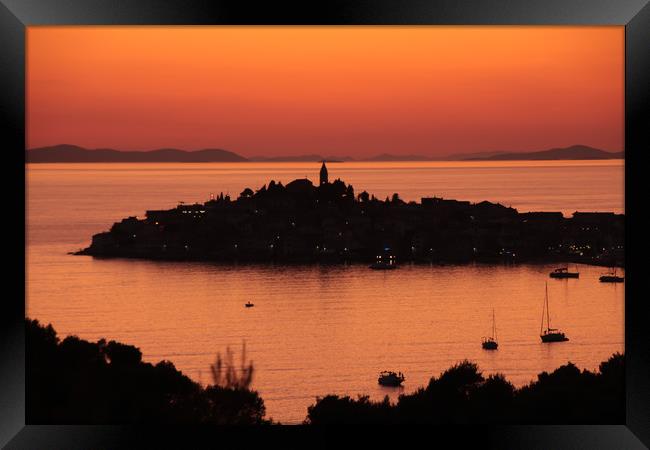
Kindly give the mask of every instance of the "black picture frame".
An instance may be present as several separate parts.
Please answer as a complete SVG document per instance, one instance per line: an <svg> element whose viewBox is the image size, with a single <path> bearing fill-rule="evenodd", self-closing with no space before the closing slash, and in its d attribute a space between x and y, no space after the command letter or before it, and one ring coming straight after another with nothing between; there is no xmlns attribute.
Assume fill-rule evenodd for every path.
<svg viewBox="0 0 650 450"><path fill-rule="evenodd" d="M650 134L647 130L650 100L650 7L647 0L441 0L409 0L319 1L285 4L275 2L151 0L0 0L0 112L5 173L14 177L5 177L5 220L13 226L3 237L14 245L7 269L11 270L4 299L0 303L0 444L12 448L105 448L123 446L141 446L155 435L189 448L188 437L212 440L216 429L182 430L119 426L25 426L25 361L24 328L25 306L25 218L18 212L25 209L25 75L26 27L36 25L291 25L568 25L625 25L625 139L626 281L625 286L626 424L606 426L543 426L447 427L436 429L435 443L443 437L451 437L462 444L475 430L482 447L515 448L642 448L650 443L650 340L645 296L635 295L637 291L643 294L641 265L634 261L647 246L643 225L642 199L644 194L643 151L650 151ZM248 437L264 431L246 431Z"/></svg>

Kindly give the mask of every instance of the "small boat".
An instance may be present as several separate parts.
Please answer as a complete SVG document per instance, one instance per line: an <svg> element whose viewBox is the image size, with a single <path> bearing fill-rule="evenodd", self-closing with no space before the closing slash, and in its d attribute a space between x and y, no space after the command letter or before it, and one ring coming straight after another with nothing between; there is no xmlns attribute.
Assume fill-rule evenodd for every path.
<svg viewBox="0 0 650 450"><path fill-rule="evenodd" d="M245 307L250 308L248 307L252 307L255 305L249 301L245 304Z"/></svg>
<svg viewBox="0 0 650 450"><path fill-rule="evenodd" d="M623 277L616 275L616 270L615 268L610 272L599 277L600 282L611 282L615 283L624 282L624 277Z"/></svg>
<svg viewBox="0 0 650 450"><path fill-rule="evenodd" d="M561 279L568 278L579 278L579 274L576 270L576 272L569 272L567 267L556 268L553 272L548 273L551 278L557 278Z"/></svg>
<svg viewBox="0 0 650 450"><path fill-rule="evenodd" d="M495 350L498 348L498 344L496 332L495 318L494 313L494 308L493 311L493 317L492 336L488 337L484 337L482 341L482 348L486 350Z"/></svg>
<svg viewBox="0 0 650 450"><path fill-rule="evenodd" d="M385 386L400 386L405 379L404 375L400 372L396 373L392 371L382 371L379 376L378 381L379 384Z"/></svg>
<svg viewBox="0 0 650 450"><path fill-rule="evenodd" d="M382 256L378 254L376 262L370 265L369 268L375 270L392 270L397 268L397 263L396 265L395 257L391 255Z"/></svg>
<svg viewBox="0 0 650 450"><path fill-rule="evenodd" d="M540 330L540 337L543 343L562 342L569 340L563 332L558 329L550 327L550 317L548 305L548 289L546 284L546 293L542 316L542 322ZM547 324L546 330L543 325L544 322L544 312L546 312Z"/></svg>

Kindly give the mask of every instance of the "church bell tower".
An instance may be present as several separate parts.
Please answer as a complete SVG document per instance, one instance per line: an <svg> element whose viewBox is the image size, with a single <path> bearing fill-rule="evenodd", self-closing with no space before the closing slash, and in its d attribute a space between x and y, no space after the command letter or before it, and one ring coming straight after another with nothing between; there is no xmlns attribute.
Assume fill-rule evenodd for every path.
<svg viewBox="0 0 650 450"><path fill-rule="evenodd" d="M328 184L328 171L325 164L325 161L323 161L322 166L320 170L320 185Z"/></svg>

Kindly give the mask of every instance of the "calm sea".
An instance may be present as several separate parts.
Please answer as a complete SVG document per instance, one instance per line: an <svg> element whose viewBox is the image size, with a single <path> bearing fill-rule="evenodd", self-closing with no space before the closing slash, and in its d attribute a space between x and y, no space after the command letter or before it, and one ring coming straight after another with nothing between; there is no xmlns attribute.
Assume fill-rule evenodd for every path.
<svg viewBox="0 0 650 450"><path fill-rule="evenodd" d="M229 266L203 263L176 263L129 260L102 260L66 254L89 244L92 234L108 229L112 223L130 215L143 216L146 209L171 208L179 202L204 201L222 191L236 197L246 186L255 189L272 179L286 183L295 178L317 179L319 163L222 163L218 164L40 164L27 166L27 316L53 325L61 335L75 334L90 341L104 337L139 346L148 362L167 359L192 378L205 384L211 382L209 366L229 345L238 360L243 341L256 370L253 386L264 397L268 416L285 423L300 423L316 397L328 394L367 394L376 399L411 391L427 383L429 378L464 358L476 361L485 374L501 372L518 386L533 380L540 371L551 370L570 360L582 368L593 369L614 352L624 350L624 286L597 282L603 268L579 265L580 279L549 280L550 265L404 266L393 272L374 272L363 265L286 267L270 265ZM382 199L396 191L405 201L433 195L462 200L499 202L522 211L601 211L624 212L623 161L565 161L559 162L329 163L330 179L339 178ZM570 342L542 345L539 336L545 283L548 282L551 324L567 332ZM403 390L378 387L376 379L380 370L402 371L406 377ZM497 352L482 351L480 341L491 329L494 308L500 346ZM248 299L256 303L254 308L243 307Z"/></svg>

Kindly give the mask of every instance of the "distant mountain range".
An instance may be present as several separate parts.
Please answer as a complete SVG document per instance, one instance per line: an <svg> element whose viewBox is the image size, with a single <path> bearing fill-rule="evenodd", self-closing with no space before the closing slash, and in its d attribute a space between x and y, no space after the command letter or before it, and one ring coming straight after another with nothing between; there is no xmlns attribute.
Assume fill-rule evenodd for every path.
<svg viewBox="0 0 650 450"><path fill-rule="evenodd" d="M26 162L31 163L82 162L91 162L95 163L106 162L235 162L247 161L249 160L233 152L220 149L206 149L195 151L187 151L176 149L160 149L149 151L122 151L111 149L87 149L78 146L65 144L48 147L35 148L26 151Z"/></svg>
<svg viewBox="0 0 650 450"><path fill-rule="evenodd" d="M314 154L307 154L309 155L287 156L279 156L271 157L257 156L248 158L250 161L267 162L307 162L324 161L333 162L354 161L355 159L351 157L347 156L327 156L323 157L322 155Z"/></svg>
<svg viewBox="0 0 650 450"><path fill-rule="evenodd" d="M423 161L436 160L440 158L434 158L421 155L395 155L386 153L382 153L373 157L365 158L364 161Z"/></svg>
<svg viewBox="0 0 650 450"><path fill-rule="evenodd" d="M355 159L348 156L323 156L316 154L311 154L295 156L257 157L246 158L236 153L221 149L206 149L194 151L188 151L176 149L162 149L147 151L122 151L111 149L87 149L78 146L65 144L31 149L25 151L25 162L30 163L55 163L66 162L70 163L130 162L244 162L251 161L274 162L313 162L325 160L330 162L339 161L491 161L518 160L585 160L624 159L624 152L609 152L591 147L581 145L530 152L487 152L456 154L443 157L431 157L420 155L396 155L384 153L373 157Z"/></svg>
<svg viewBox="0 0 650 450"><path fill-rule="evenodd" d="M575 145L564 148L555 148L543 151L527 152L499 152L489 155L478 156L478 154L470 157L461 158L464 160L525 160L586 160L609 159L624 159L624 152L609 152L591 147L582 145Z"/></svg>

